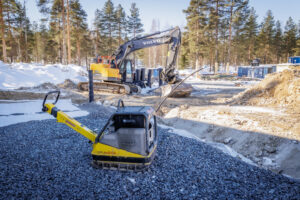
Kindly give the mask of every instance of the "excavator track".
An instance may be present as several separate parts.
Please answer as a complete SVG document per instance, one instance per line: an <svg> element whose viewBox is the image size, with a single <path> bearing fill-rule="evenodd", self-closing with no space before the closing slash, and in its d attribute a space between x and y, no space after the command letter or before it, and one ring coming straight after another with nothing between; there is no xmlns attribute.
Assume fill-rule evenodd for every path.
<svg viewBox="0 0 300 200"><path fill-rule="evenodd" d="M95 82L94 81L93 86L94 91L106 92L110 93L119 94L130 94L132 91L131 87L129 85L123 84L114 83L108 82ZM89 91L88 90L89 85L88 82L80 82L77 86L79 90L85 91Z"/></svg>

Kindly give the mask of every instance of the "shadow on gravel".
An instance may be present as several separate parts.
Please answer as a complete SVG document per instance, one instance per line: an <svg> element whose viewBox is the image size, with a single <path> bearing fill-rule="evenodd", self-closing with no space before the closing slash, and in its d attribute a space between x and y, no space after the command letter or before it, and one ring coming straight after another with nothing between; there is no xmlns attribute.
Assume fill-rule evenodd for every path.
<svg viewBox="0 0 300 200"><path fill-rule="evenodd" d="M287 138L275 136L271 134L251 131L247 131L229 127L221 126L214 124L210 124L208 123L174 117L174 118L163 119L162 123L168 126L175 128L175 133L179 135L195 138L210 143L217 143L212 145L225 150L225 152L235 154L235 152L228 151L224 145L231 147L235 151L259 166L264 166L276 173L283 174L300 179L300 141L294 140ZM241 121L236 122L242 126L244 122L242 119Z"/></svg>
<svg viewBox="0 0 300 200"><path fill-rule="evenodd" d="M148 170L141 172L125 172L95 169L90 166L91 159L90 152L92 148L86 139L64 125L56 123L54 120L34 121L12 125L0 128L0 199L7 199L132 199L277 199L299 199L300 183L294 180L248 164L230 156L202 142L192 139L175 135L166 129L159 128L159 142L156 156L153 163ZM109 115L105 110L101 110L86 117L76 118L82 123L92 129L97 130L101 129Z"/></svg>

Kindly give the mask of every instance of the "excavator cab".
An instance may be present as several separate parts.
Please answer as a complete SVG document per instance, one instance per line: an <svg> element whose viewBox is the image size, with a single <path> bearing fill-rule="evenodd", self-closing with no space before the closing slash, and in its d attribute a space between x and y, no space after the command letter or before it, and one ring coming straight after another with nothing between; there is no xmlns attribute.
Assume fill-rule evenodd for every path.
<svg viewBox="0 0 300 200"><path fill-rule="evenodd" d="M130 59L125 59L121 66L120 66L119 70L122 77L122 82L125 83L133 83L134 77L135 67L134 69L133 61Z"/></svg>

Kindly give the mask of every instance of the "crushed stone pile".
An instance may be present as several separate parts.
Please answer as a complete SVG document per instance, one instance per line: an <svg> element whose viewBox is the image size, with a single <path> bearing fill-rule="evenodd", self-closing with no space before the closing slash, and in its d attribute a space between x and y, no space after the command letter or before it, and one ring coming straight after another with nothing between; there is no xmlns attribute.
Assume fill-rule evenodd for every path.
<svg viewBox="0 0 300 200"><path fill-rule="evenodd" d="M257 84L243 92L242 92L230 99L230 102L234 104L247 105L265 105L263 106L271 105L285 107L295 108L299 107L300 101L300 70L295 68L291 70L285 70L281 72L268 75L266 78Z"/></svg>
<svg viewBox="0 0 300 200"><path fill-rule="evenodd" d="M123 172L112 170L94 169L90 164L92 158L90 154L91 146L86 139L65 125L57 123L55 119L40 121L33 121L0 127L0 199L299 199L300 182L245 163L235 158L228 156L220 151L206 144L190 138L183 137L173 134L167 129L158 128L159 137L157 151L157 155L149 169L141 172ZM102 129L110 115L109 111L104 107L87 104L95 112L85 117L76 118L93 130Z"/></svg>

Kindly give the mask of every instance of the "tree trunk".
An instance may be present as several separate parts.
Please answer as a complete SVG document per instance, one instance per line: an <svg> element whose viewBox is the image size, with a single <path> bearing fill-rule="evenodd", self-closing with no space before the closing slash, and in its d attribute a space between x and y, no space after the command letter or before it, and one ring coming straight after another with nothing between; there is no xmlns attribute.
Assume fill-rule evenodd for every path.
<svg viewBox="0 0 300 200"><path fill-rule="evenodd" d="M39 60L39 56L38 49L38 38L37 34L39 33L35 33L35 40L36 46L35 44L36 52L36 64Z"/></svg>
<svg viewBox="0 0 300 200"><path fill-rule="evenodd" d="M80 51L80 39L78 38L76 42L77 50L77 55L78 65L81 65L81 60L80 56L81 58Z"/></svg>
<svg viewBox="0 0 300 200"><path fill-rule="evenodd" d="M216 23L215 36L215 63L214 68L218 68L218 34L219 28L218 30L219 22L219 0L217 0L216 3L216 16L215 14L216 19ZM214 69L215 72L218 69Z"/></svg>
<svg viewBox="0 0 300 200"><path fill-rule="evenodd" d="M66 64L66 59L67 55L66 48L65 33L65 11L64 0L60 1L62 2L62 52L63 50L62 59L63 64Z"/></svg>
<svg viewBox="0 0 300 200"><path fill-rule="evenodd" d="M118 27L119 31L118 38L118 44L120 47L121 43L121 25L120 22L118 26L120 27Z"/></svg>
<svg viewBox="0 0 300 200"><path fill-rule="evenodd" d="M0 0L0 16L1 32L2 45L3 57L3 61L6 62L7 62L7 55L6 48L5 33L4 34L5 30L4 31L5 27L5 26L3 18L3 4L2 0Z"/></svg>
<svg viewBox="0 0 300 200"><path fill-rule="evenodd" d="M26 12L26 1L24 0L24 7L25 21L25 30L24 28L25 36L24 34L25 42L25 62L28 62L28 57L27 42L28 42L27 39L27 27Z"/></svg>
<svg viewBox="0 0 300 200"><path fill-rule="evenodd" d="M11 62L13 62L14 61L13 56L13 51L14 47L13 44L14 40L11 29L11 22L9 12L7 12L8 28L8 33L11 49L9 53L10 61Z"/></svg>
<svg viewBox="0 0 300 200"><path fill-rule="evenodd" d="M67 0L67 38L68 54L68 64L72 63L71 62L71 50L70 35L70 17L69 15L70 13L69 0Z"/></svg>
<svg viewBox="0 0 300 200"><path fill-rule="evenodd" d="M136 66L136 56L134 51L133 53L133 58L134 62L133 65L135 69ZM133 31L134 35L134 39L135 38L136 32L135 27Z"/></svg>
<svg viewBox="0 0 300 200"><path fill-rule="evenodd" d="M231 52L232 38L232 24L233 12L234 0L231 0L230 12L230 16L229 31L229 39L228 54L227 58L226 73L229 73L229 68L231 56Z"/></svg>
<svg viewBox="0 0 300 200"><path fill-rule="evenodd" d="M21 48L20 41L21 33L19 38L18 36L17 43L18 47L17 54L17 61L20 62L22 58L22 63L23 61L23 59L21 53Z"/></svg>

